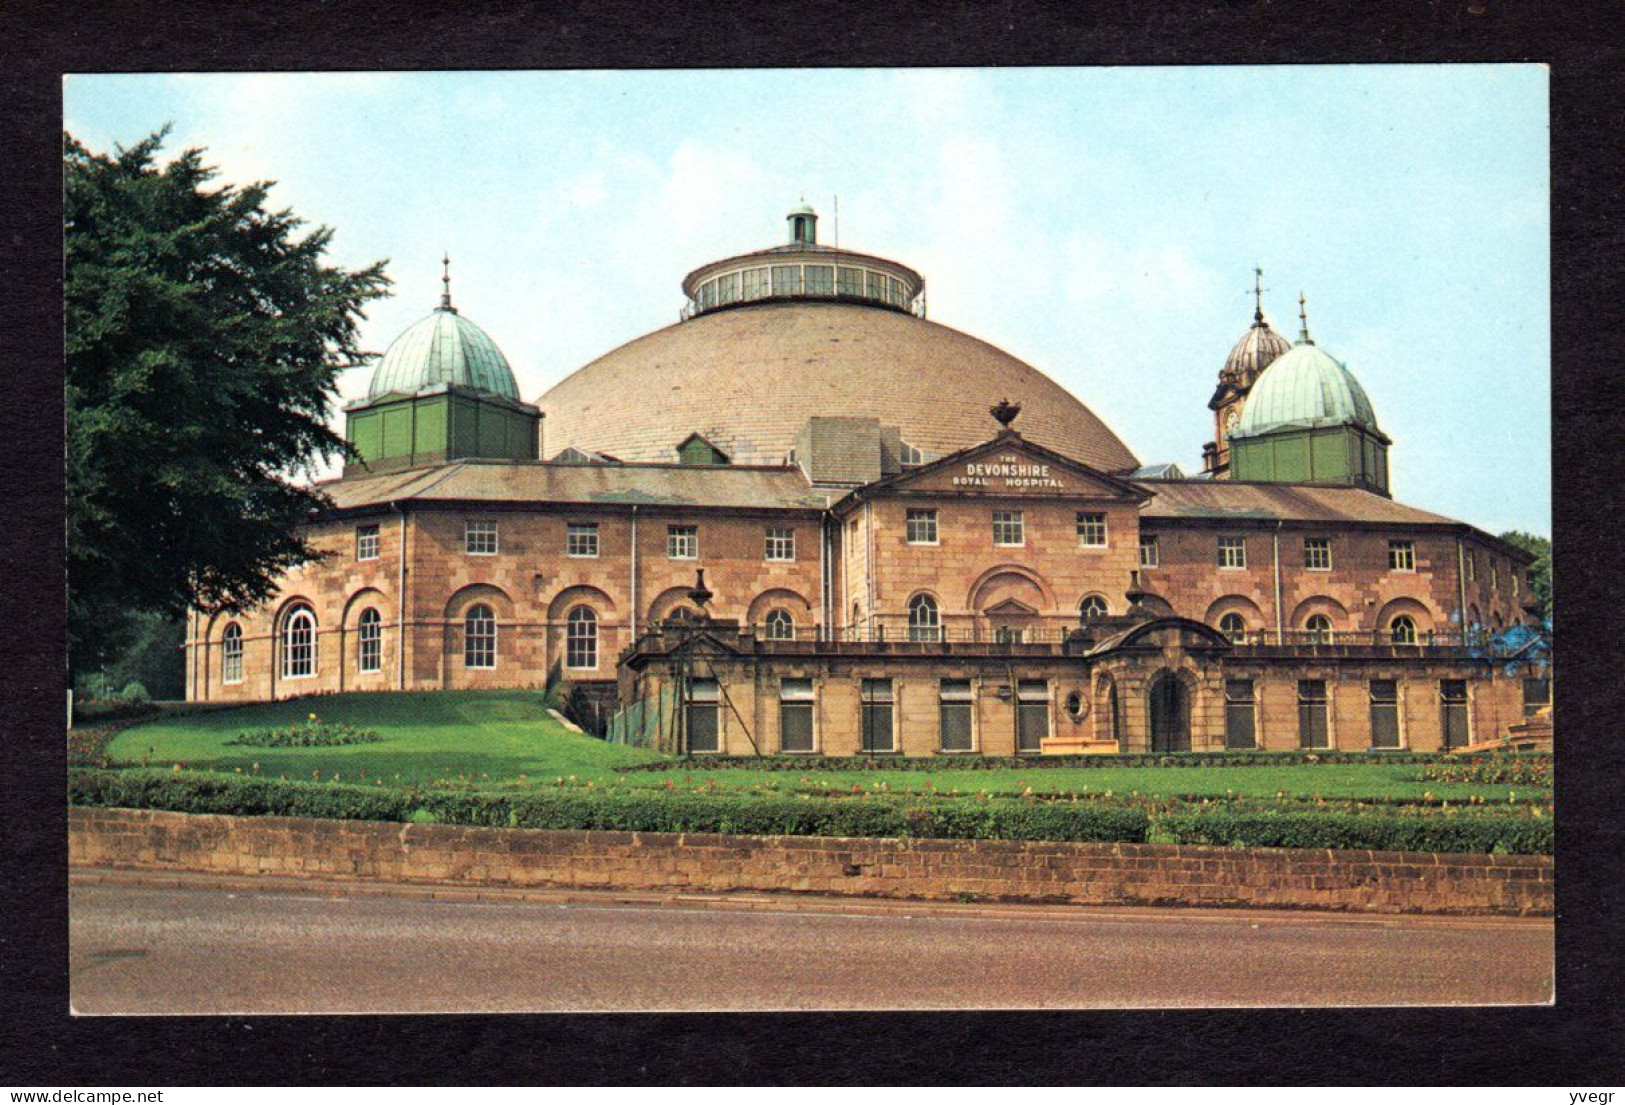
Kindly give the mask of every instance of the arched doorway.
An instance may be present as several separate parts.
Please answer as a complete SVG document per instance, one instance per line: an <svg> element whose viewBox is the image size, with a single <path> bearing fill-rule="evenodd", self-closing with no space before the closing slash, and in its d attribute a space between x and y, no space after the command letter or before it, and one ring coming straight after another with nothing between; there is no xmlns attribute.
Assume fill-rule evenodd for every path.
<svg viewBox="0 0 1625 1105"><path fill-rule="evenodd" d="M1173 672L1163 671L1154 678L1149 689L1149 706L1151 750L1158 753L1190 751L1191 745L1191 695L1185 683Z"/></svg>

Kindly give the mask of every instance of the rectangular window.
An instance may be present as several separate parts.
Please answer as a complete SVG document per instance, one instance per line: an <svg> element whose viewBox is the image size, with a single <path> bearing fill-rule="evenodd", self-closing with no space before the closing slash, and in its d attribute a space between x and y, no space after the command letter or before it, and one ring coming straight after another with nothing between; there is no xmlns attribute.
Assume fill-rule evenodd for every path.
<svg viewBox="0 0 1625 1105"><path fill-rule="evenodd" d="M1106 547L1108 543L1107 538L1107 521L1105 513L1095 512L1083 512L1076 515L1076 527L1080 545L1086 547Z"/></svg>
<svg viewBox="0 0 1625 1105"><path fill-rule="evenodd" d="M1250 679L1226 679L1225 684L1225 745L1227 749L1251 749L1256 747L1256 702L1254 681Z"/></svg>
<svg viewBox="0 0 1625 1105"><path fill-rule="evenodd" d="M1304 565L1306 569L1314 571L1330 571L1332 566L1330 538L1305 538L1304 543Z"/></svg>
<svg viewBox="0 0 1625 1105"><path fill-rule="evenodd" d="M995 546L1016 547L1024 545L1024 520L1022 511L993 511L993 542Z"/></svg>
<svg viewBox="0 0 1625 1105"><path fill-rule="evenodd" d="M814 708L815 696L812 680L807 678L787 678L780 681L780 746L782 752L812 752L814 748Z"/></svg>
<svg viewBox="0 0 1625 1105"><path fill-rule="evenodd" d="M1469 581L1476 581L1476 550L1469 550L1467 556L1467 577Z"/></svg>
<svg viewBox="0 0 1625 1105"><path fill-rule="evenodd" d="M718 280L718 304L723 305L739 301L741 291L741 275L737 273L723 275Z"/></svg>
<svg viewBox="0 0 1625 1105"><path fill-rule="evenodd" d="M1044 680L1020 680L1017 686L1017 754L1039 754L1042 749L1042 741L1049 736L1049 718L1050 708L1048 683Z"/></svg>
<svg viewBox="0 0 1625 1105"><path fill-rule="evenodd" d="M895 752L894 721L894 693L892 679L864 679L861 684L860 695L861 725L861 752Z"/></svg>
<svg viewBox="0 0 1625 1105"><path fill-rule="evenodd" d="M355 532L355 554L357 562L378 559L380 554L380 528L378 524L358 525Z"/></svg>
<svg viewBox="0 0 1625 1105"><path fill-rule="evenodd" d="M599 556L599 525L595 523L568 523L566 556L581 558L595 558Z"/></svg>
<svg viewBox="0 0 1625 1105"><path fill-rule="evenodd" d="M1371 737L1372 748L1396 749L1401 747L1400 719L1400 706L1397 682L1393 680L1372 680L1369 685Z"/></svg>
<svg viewBox="0 0 1625 1105"><path fill-rule="evenodd" d="M1160 564L1160 548L1157 536L1142 534L1139 539L1139 567L1144 568L1158 568Z"/></svg>
<svg viewBox="0 0 1625 1105"><path fill-rule="evenodd" d="M885 276L874 272L865 272L865 292L866 298L877 300L885 300Z"/></svg>
<svg viewBox="0 0 1625 1105"><path fill-rule="evenodd" d="M765 556L768 561L795 561L794 529L789 527L768 527L765 536Z"/></svg>
<svg viewBox="0 0 1625 1105"><path fill-rule="evenodd" d="M689 681L689 701L686 708L687 751L694 753L720 751L720 693L717 681L713 679L694 679Z"/></svg>
<svg viewBox="0 0 1625 1105"><path fill-rule="evenodd" d="M697 525L668 525L667 556L672 559L697 559L698 555Z"/></svg>
<svg viewBox="0 0 1625 1105"><path fill-rule="evenodd" d="M1298 684L1298 702L1300 747L1308 749L1323 749L1329 747L1329 706L1326 681L1322 680L1300 680Z"/></svg>
<svg viewBox="0 0 1625 1105"><path fill-rule="evenodd" d="M743 296L747 301L765 298L770 293L770 277L768 268L749 269L743 274L744 286Z"/></svg>
<svg viewBox="0 0 1625 1105"><path fill-rule="evenodd" d="M493 521L467 521L465 525L465 551L472 555L496 555L498 551L498 524Z"/></svg>
<svg viewBox="0 0 1625 1105"><path fill-rule="evenodd" d="M1222 569L1244 569L1247 563L1245 537L1221 536L1218 540L1217 548L1218 566Z"/></svg>
<svg viewBox="0 0 1625 1105"><path fill-rule="evenodd" d="M1551 703L1551 686L1549 678L1524 678L1523 683L1523 716L1532 717Z"/></svg>
<svg viewBox="0 0 1625 1105"><path fill-rule="evenodd" d="M938 512L934 509L908 509L906 517L906 540L908 544L925 545L936 545L938 541Z"/></svg>
<svg viewBox="0 0 1625 1105"><path fill-rule="evenodd" d="M837 290L840 295L860 297L863 295L863 270L844 266L839 268L837 274L838 286Z"/></svg>
<svg viewBox="0 0 1625 1105"><path fill-rule="evenodd" d="M834 290L834 272L831 266L808 265L804 266L806 289L806 295L832 295Z"/></svg>
<svg viewBox="0 0 1625 1105"><path fill-rule="evenodd" d="M972 713L974 702L970 680L941 680L939 695L939 731L940 751L972 751L974 746L973 723Z"/></svg>
<svg viewBox="0 0 1625 1105"><path fill-rule="evenodd" d="M1389 570L1399 572L1411 572L1415 570L1415 564L1414 543L1409 540L1389 540L1388 545L1388 554Z"/></svg>
<svg viewBox="0 0 1625 1105"><path fill-rule="evenodd" d="M1448 679L1440 681L1441 735L1444 749L1463 747L1471 742L1470 733L1467 684L1465 680Z"/></svg>
<svg viewBox="0 0 1625 1105"><path fill-rule="evenodd" d="M800 295L802 291L801 270L800 266L772 266L772 291L775 296Z"/></svg>

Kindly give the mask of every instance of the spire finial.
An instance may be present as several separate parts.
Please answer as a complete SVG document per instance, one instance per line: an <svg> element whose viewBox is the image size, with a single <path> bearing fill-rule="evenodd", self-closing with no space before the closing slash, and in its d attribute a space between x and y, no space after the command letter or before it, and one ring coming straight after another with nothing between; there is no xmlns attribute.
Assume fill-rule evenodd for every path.
<svg viewBox="0 0 1625 1105"><path fill-rule="evenodd" d="M449 268L449 251L443 254L443 292L439 309L456 312L451 300Z"/></svg>
<svg viewBox="0 0 1625 1105"><path fill-rule="evenodd" d="M1011 425L1022 409L1019 404L1012 404L1006 398L1002 398L994 407L990 408L990 412L996 421L1000 424L1004 431L1011 431Z"/></svg>
<svg viewBox="0 0 1625 1105"><path fill-rule="evenodd" d="M1262 289L1261 285L1262 271L1261 266L1255 266L1255 325L1262 325L1264 321L1262 313L1261 300Z"/></svg>
<svg viewBox="0 0 1625 1105"><path fill-rule="evenodd" d="M1313 340L1310 336L1307 325L1306 302L1304 294L1300 289L1299 301L1300 305L1300 330L1299 343L1314 344Z"/></svg>

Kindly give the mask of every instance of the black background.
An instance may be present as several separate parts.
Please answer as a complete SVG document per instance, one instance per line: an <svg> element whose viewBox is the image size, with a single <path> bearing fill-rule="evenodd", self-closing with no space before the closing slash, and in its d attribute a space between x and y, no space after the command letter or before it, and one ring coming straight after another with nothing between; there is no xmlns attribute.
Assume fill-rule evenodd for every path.
<svg viewBox="0 0 1625 1105"><path fill-rule="evenodd" d="M1622 767L1620 567L1621 403L1622 114L1619 4L1475 0L1333 3L760 4L752 5L311 3L11 3L0 12L0 325L0 476L6 493L0 597L0 843L5 941L0 947L0 1085L41 1088L96 1085L846 1083L1617 1085L1621 1080L1621 817ZM1552 68L1554 542L1560 632L1557 891L1558 999L1555 1007L1034 1014L714 1015L80 1018L68 1016L64 753L60 146L62 73L97 71L817 66L1139 65L1542 61ZM1479 440L1459 442L1462 464L1520 430L1488 425ZM1498 365L1485 364L1482 386L1494 387Z"/></svg>

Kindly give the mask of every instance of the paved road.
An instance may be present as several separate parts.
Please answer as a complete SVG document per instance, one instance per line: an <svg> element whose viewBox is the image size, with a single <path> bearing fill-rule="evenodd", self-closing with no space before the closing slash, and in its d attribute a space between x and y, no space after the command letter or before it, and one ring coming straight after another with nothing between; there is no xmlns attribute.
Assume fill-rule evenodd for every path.
<svg viewBox="0 0 1625 1105"><path fill-rule="evenodd" d="M1553 928L1549 920L1411 918L1265 912L959 906L749 897L728 900L568 894L447 899L380 887L167 878L167 885L128 875L77 873L71 891L71 1003L83 1014L334 1012L1055 1008L1541 1003L1552 996Z"/></svg>

